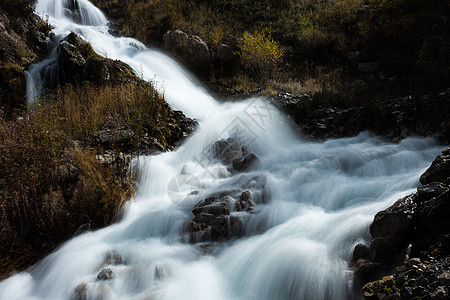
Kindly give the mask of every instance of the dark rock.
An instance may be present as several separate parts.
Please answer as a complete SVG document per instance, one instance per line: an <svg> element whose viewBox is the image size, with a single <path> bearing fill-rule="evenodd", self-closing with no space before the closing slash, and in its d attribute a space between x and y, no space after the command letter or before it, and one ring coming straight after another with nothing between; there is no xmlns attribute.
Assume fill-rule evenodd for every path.
<svg viewBox="0 0 450 300"><path fill-rule="evenodd" d="M114 278L115 274L114 270L113 270L110 268L105 268L97 275L97 279L100 280L109 280Z"/></svg>
<svg viewBox="0 0 450 300"><path fill-rule="evenodd" d="M222 205L209 205L207 206L203 206L195 208L192 212L196 216L202 213L212 214L212 215L216 216L225 215L229 215L230 213L229 209L226 207Z"/></svg>
<svg viewBox="0 0 450 300"><path fill-rule="evenodd" d="M58 62L65 72L64 75L64 79L74 78L71 82L76 80L80 80L86 65L86 61L76 46L68 42L63 40L60 44L57 49L58 57Z"/></svg>
<svg viewBox="0 0 450 300"><path fill-rule="evenodd" d="M229 165L231 164L232 171L243 172L250 170L252 168L258 166L259 160L256 155L250 152L246 146L239 145L238 141L232 138L227 139L218 141L213 144L212 149L213 157L220 160L225 164Z"/></svg>
<svg viewBox="0 0 450 300"><path fill-rule="evenodd" d="M362 285L370 281L375 280L379 273L380 264L378 263L372 263L367 260L363 259L358 259L355 264L355 268L354 272L357 283Z"/></svg>
<svg viewBox="0 0 450 300"><path fill-rule="evenodd" d="M378 213L375 217L373 222L370 227L370 231L373 238L370 248L371 253L371 257L374 262L378 262L393 263L393 261L385 261L390 257L402 255L402 254L409 243L411 233L414 226L413 221L413 216L416 206L413 195L400 199L387 209Z"/></svg>
<svg viewBox="0 0 450 300"><path fill-rule="evenodd" d="M197 203L195 207L201 207L205 206L210 205L217 199L215 198L217 197L213 196L211 197L210 197L201 202Z"/></svg>
<svg viewBox="0 0 450 300"><path fill-rule="evenodd" d="M235 237L239 237L244 235L245 231L243 218L235 216L230 216L229 221L229 236Z"/></svg>
<svg viewBox="0 0 450 300"><path fill-rule="evenodd" d="M58 66L50 66L53 78L54 76L60 84L69 83L77 83L86 80L96 83L119 83L124 82L137 81L138 79L131 67L121 61L108 59L97 54L92 48L90 44L84 41L73 32L61 41L57 49L58 57ZM49 70L44 70L43 76L45 83L45 77ZM50 82L49 84L55 84Z"/></svg>
<svg viewBox="0 0 450 300"><path fill-rule="evenodd" d="M416 241L420 247L424 247L433 244L439 236L450 233L450 190L447 191L436 197L430 200L423 202L419 208L418 214L417 235Z"/></svg>
<svg viewBox="0 0 450 300"><path fill-rule="evenodd" d="M423 184L428 184L434 182L446 182L447 178L450 177L450 149L446 149L434 160L432 164L420 178L420 182Z"/></svg>
<svg viewBox="0 0 450 300"><path fill-rule="evenodd" d="M417 189L417 195L416 202L422 202L430 200L435 197L438 196L448 190L449 188L447 185L439 182L434 182L432 183L421 186L420 185Z"/></svg>
<svg viewBox="0 0 450 300"><path fill-rule="evenodd" d="M232 161L232 165L234 170L241 172L244 172L249 170L253 167L254 167L259 163L259 159L252 153L251 153L241 158L239 158Z"/></svg>
<svg viewBox="0 0 450 300"><path fill-rule="evenodd" d="M209 67L212 63L212 57L210 53L208 45L200 38L201 37L189 35L180 30L170 30L165 33L163 37L163 46L186 63L191 66L198 69L203 70Z"/></svg>
<svg viewBox="0 0 450 300"><path fill-rule="evenodd" d="M208 213L199 213L198 216L197 214L193 220L193 221L197 223L202 223L212 225L214 225L216 218L216 216L212 214Z"/></svg>
<svg viewBox="0 0 450 300"><path fill-rule="evenodd" d="M361 243L355 246L353 253L353 260L356 261L359 259L366 259L370 257L370 252L369 248L365 245Z"/></svg>

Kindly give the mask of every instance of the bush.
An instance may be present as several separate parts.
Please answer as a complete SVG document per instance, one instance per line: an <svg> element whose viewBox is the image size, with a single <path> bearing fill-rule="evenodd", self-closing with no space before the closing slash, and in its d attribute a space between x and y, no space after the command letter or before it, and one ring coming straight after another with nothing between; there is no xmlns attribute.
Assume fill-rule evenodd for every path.
<svg viewBox="0 0 450 300"><path fill-rule="evenodd" d="M255 79L261 83L265 83L275 75L279 70L282 59L283 52L278 43L273 40L269 31L256 31L252 33L245 31L241 39L238 40L238 46L240 50L238 54L244 67Z"/></svg>

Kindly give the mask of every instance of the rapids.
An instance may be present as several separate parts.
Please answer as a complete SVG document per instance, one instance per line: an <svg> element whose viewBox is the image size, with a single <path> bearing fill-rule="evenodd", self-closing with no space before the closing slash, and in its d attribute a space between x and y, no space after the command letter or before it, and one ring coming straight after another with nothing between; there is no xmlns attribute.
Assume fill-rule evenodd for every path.
<svg viewBox="0 0 450 300"><path fill-rule="evenodd" d="M56 62L55 44L72 31L91 43L95 51L107 57L124 61L145 79L156 80L170 105L199 120L199 127L176 151L134 159L133 166L138 175L137 194L124 208L121 220L106 228L74 237L33 267L0 282L0 300L84 299L88 300L107 299L193 299L197 300L242 299L360 299L352 290L353 275L350 264L353 248L358 243L368 243L370 238L368 228L375 214L417 187L419 177L439 152L439 148L432 139L408 138L397 144L390 144L368 133L362 133L355 137L317 142L304 141L291 127L289 120L263 98L252 98L236 103L216 101L185 69L163 52L148 48L138 41L130 38L113 36L108 33L108 21L101 11L86 0L38 0L35 6L36 13L47 18L54 27L53 49L47 59L31 67L27 74L30 102L39 89L38 78L51 74ZM257 205L255 211L245 218L245 236L228 242L192 245L183 241L184 223L193 217L191 211L196 203L220 192L246 188ZM259 157L259 167L244 173L232 173L218 161L211 158L209 150L214 142L231 137L237 139ZM97 275L106 268L110 268L115 275L109 280L98 280ZM237 216L246 212L231 212Z"/></svg>

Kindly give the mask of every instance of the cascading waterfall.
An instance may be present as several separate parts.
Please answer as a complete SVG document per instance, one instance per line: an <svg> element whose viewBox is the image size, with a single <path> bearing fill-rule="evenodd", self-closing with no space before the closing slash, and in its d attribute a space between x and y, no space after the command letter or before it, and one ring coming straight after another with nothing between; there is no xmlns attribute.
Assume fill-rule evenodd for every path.
<svg viewBox="0 0 450 300"><path fill-rule="evenodd" d="M360 297L351 293L353 276L349 263L353 248L359 242L368 242L368 227L376 213L412 191L418 184L418 178L440 150L432 139L408 138L397 144L390 144L365 132L352 138L330 140L320 143L304 142L290 127L287 119L263 98L253 98L237 103L218 103L179 65L161 52L149 49L135 39L114 37L108 34L107 21L101 12L86 0L38 0L35 9L37 13L48 16L57 41L72 31L91 43L97 52L108 57L124 61L145 77L162 83L166 99L174 107L199 120L199 128L177 151L136 159L134 163L139 175L137 195L126 205L121 221L99 231L85 233L70 240L31 269L0 282L0 300L26 299L33 300L56 299L284 299L351 299ZM257 206L252 213L231 211L232 215L245 217L245 237L221 243L212 243L207 247L185 243L183 237L185 222L193 217L191 212L195 203L223 191L240 190L244 188L249 191ZM211 159L208 152L214 142L230 137L239 140L258 156L260 166L246 173L232 173L217 160ZM36 76L55 61L55 52L48 59L32 67L28 74L30 95L34 94ZM187 178L196 178L196 184L185 187L170 185L174 178ZM112 280L98 280L98 274L107 268L115 274ZM171 193L181 197L175 199Z"/></svg>

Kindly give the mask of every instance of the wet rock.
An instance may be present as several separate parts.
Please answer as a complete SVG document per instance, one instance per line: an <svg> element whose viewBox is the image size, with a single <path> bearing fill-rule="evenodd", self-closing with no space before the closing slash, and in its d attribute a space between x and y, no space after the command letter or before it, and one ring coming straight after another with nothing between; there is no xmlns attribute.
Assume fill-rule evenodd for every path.
<svg viewBox="0 0 450 300"><path fill-rule="evenodd" d="M102 281L109 280L114 278L115 274L114 270L113 270L110 268L105 268L97 275L97 279Z"/></svg>
<svg viewBox="0 0 450 300"><path fill-rule="evenodd" d="M419 202L418 203L430 200L435 197L438 196L448 190L449 188L447 185L440 182L434 182L432 183L421 186L420 185L417 189L417 195L416 202Z"/></svg>
<svg viewBox="0 0 450 300"><path fill-rule="evenodd" d="M125 262L124 258L118 252L114 251L110 251L106 253L104 259L104 264L107 265L117 265L124 264Z"/></svg>
<svg viewBox="0 0 450 300"><path fill-rule="evenodd" d="M196 207L201 207L205 206L210 205L216 200L216 197L214 196L208 198L203 201L196 204Z"/></svg>
<svg viewBox="0 0 450 300"><path fill-rule="evenodd" d="M217 195L209 197L202 201L196 204L193 210L194 218L187 223L188 236L187 240L191 243L195 243L209 241L222 241L237 237L244 235L245 231L244 225L249 217L256 205L251 199L251 193L248 191L241 192L239 190L218 193Z"/></svg>
<svg viewBox="0 0 450 300"><path fill-rule="evenodd" d="M231 165L231 171L244 172L249 170L255 167L259 164L259 160L255 154L251 153L247 147L240 145L238 141L232 138L228 138L228 139L215 142L212 147L213 157L222 161L224 164Z"/></svg>
<svg viewBox="0 0 450 300"><path fill-rule="evenodd" d="M379 262L388 264L392 264L398 256L402 256L407 246L408 246L411 233L414 226L413 221L413 216L416 206L414 199L415 195L414 194L407 197L400 199L387 209L378 213L375 217L373 222L370 227L370 231L373 239L370 247L371 257L374 262Z"/></svg>
<svg viewBox="0 0 450 300"><path fill-rule="evenodd" d="M356 261L359 259L366 259L370 257L370 249L365 245L361 243L355 246L353 253L353 260Z"/></svg>
<svg viewBox="0 0 450 300"><path fill-rule="evenodd" d="M427 170L420 178L420 182L423 184L428 184L434 182L445 182L450 176L450 149L446 149L434 160L432 164Z"/></svg>
<svg viewBox="0 0 450 300"><path fill-rule="evenodd" d="M74 296L73 299L76 300L85 300L87 299L87 295L88 289L87 283L81 283L75 288L73 296Z"/></svg>
<svg viewBox="0 0 450 300"><path fill-rule="evenodd" d="M253 153L249 153L241 158L234 159L232 163L233 169L239 172L242 172L250 170L251 168L255 166L259 163L259 159Z"/></svg>
<svg viewBox="0 0 450 300"><path fill-rule="evenodd" d="M208 213L199 213L198 216L197 214L193 220L196 223L200 223L209 224L211 225L215 223L216 217L215 215Z"/></svg>
<svg viewBox="0 0 450 300"><path fill-rule="evenodd" d="M417 237L416 241L419 246L423 248L432 244L436 241L438 237L450 233L450 190L447 191L436 197L422 203L419 207L417 219L418 219L417 230Z"/></svg>
<svg viewBox="0 0 450 300"><path fill-rule="evenodd" d="M192 211L195 216L200 215L198 214L204 213L211 214L215 216L225 215L229 215L230 213L229 209L226 207L222 205L207 205L199 207L196 208Z"/></svg>

